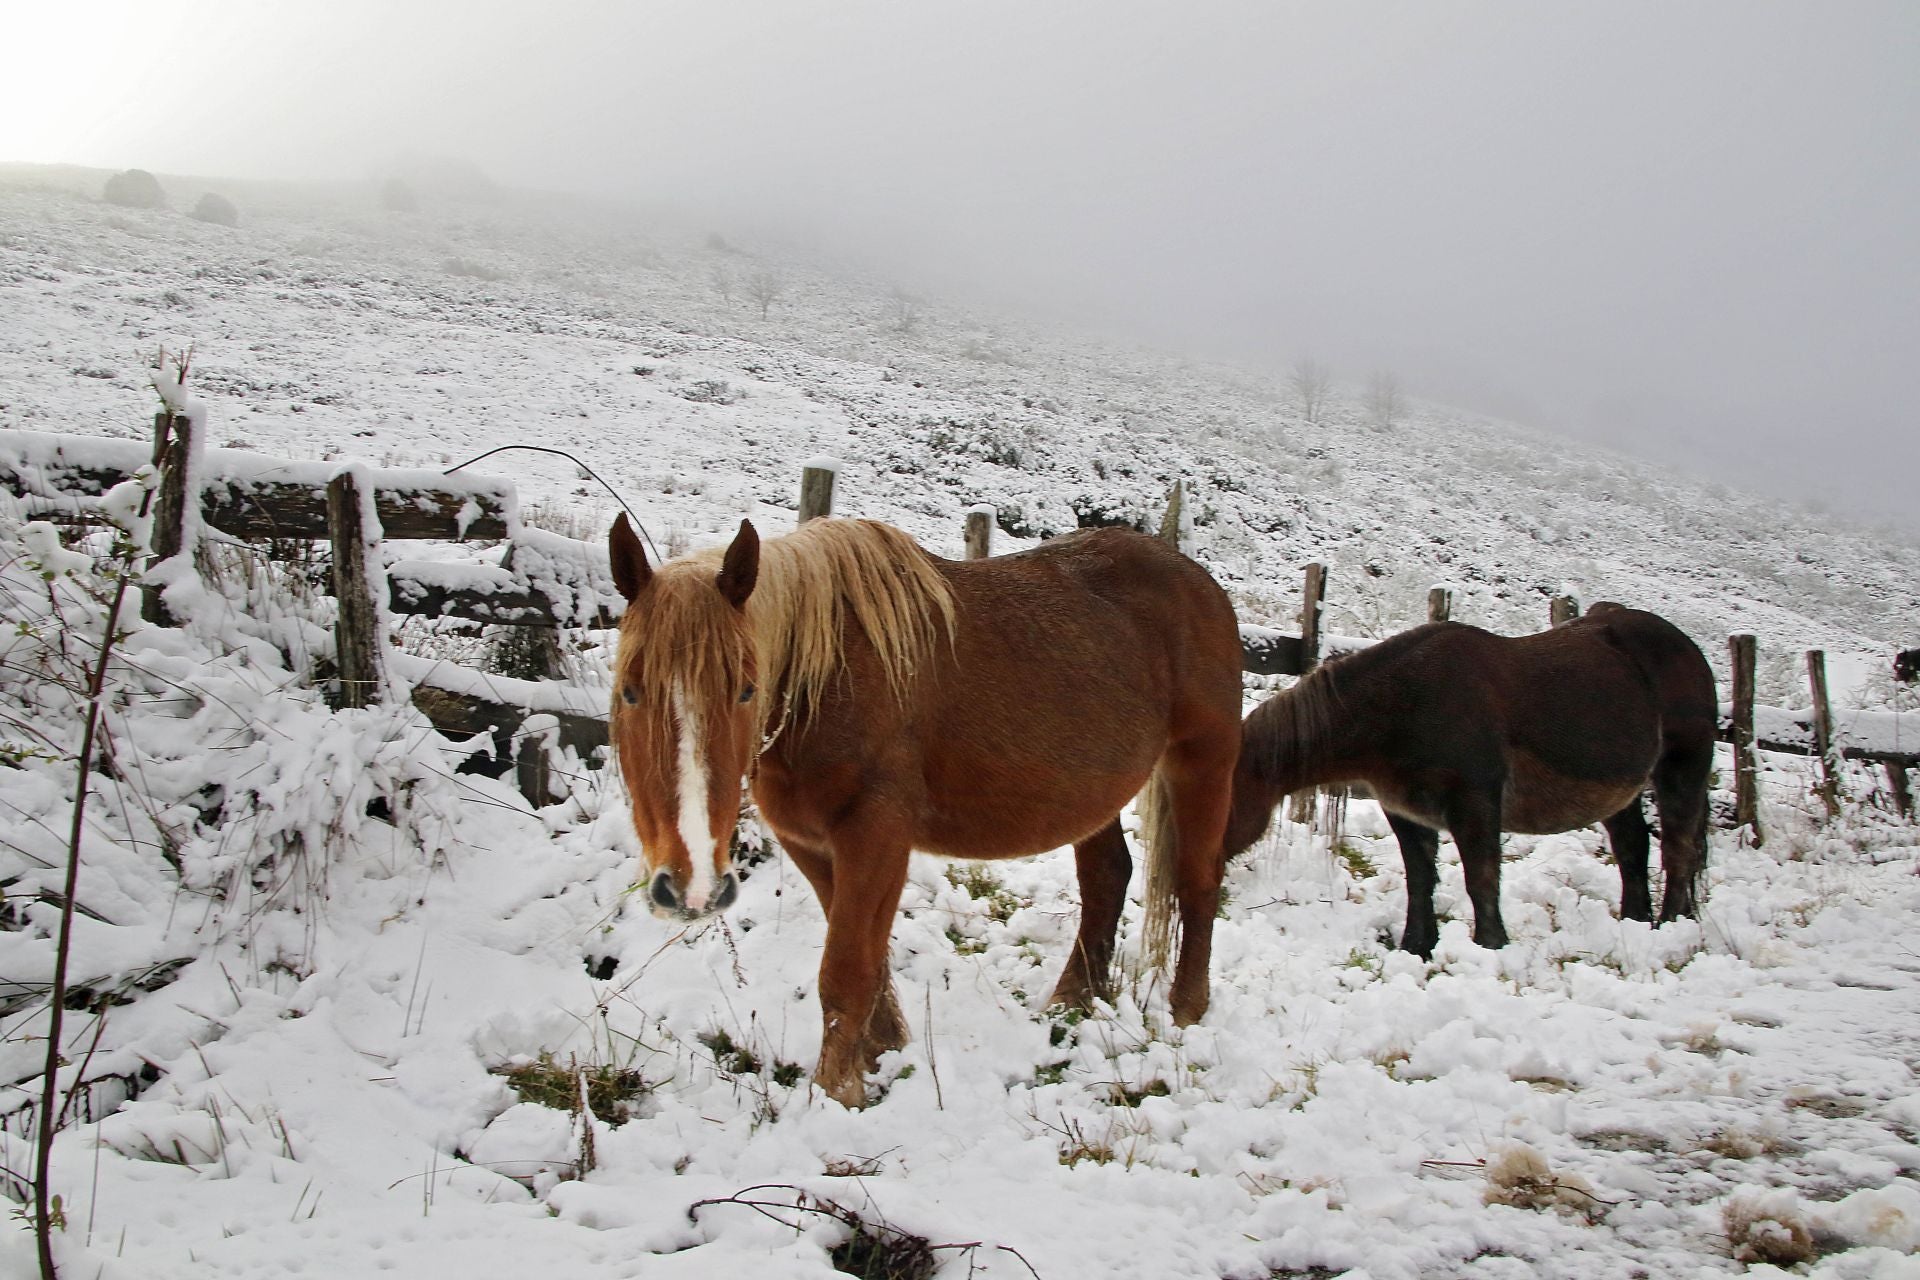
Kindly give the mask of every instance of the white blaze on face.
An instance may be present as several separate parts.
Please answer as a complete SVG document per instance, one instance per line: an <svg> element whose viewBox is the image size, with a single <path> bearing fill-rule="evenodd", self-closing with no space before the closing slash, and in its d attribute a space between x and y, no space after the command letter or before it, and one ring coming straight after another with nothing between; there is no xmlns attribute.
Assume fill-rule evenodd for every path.
<svg viewBox="0 0 1920 1280"><path fill-rule="evenodd" d="M678 830L690 857L691 871L685 900L688 909L697 912L705 909L714 889L714 860L715 842L709 818L708 799L708 778L698 716L688 702L682 684L675 682L672 692L673 707L678 724L677 780Z"/></svg>

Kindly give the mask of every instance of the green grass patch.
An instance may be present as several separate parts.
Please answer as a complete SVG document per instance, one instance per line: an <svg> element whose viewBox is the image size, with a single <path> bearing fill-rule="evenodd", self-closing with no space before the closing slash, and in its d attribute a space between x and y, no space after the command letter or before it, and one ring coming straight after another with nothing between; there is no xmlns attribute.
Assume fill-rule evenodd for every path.
<svg viewBox="0 0 1920 1280"><path fill-rule="evenodd" d="M578 1114L583 1091L587 1106L595 1117L615 1128L633 1116L636 1102L654 1088L635 1068L583 1063L571 1057L563 1064L550 1053L543 1053L533 1062L496 1068L492 1073L502 1077L523 1101Z"/></svg>

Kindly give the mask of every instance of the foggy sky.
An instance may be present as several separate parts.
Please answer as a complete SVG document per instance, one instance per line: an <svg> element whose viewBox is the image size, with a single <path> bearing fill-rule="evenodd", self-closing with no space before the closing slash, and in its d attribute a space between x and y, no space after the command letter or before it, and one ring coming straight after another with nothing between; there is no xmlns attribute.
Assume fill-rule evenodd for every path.
<svg viewBox="0 0 1920 1280"><path fill-rule="evenodd" d="M721 224L791 235L882 266L909 287L1026 302L1166 346L1280 368L1313 355L1356 383L1382 368L1414 394L1486 410L1750 485L1920 526L1920 395L1920 5L1908 3L1256 3L636 3L617 0L66 3L7 18L13 50L0 77L0 157L227 175L365 177L401 150L469 157L501 182L665 201Z"/></svg>

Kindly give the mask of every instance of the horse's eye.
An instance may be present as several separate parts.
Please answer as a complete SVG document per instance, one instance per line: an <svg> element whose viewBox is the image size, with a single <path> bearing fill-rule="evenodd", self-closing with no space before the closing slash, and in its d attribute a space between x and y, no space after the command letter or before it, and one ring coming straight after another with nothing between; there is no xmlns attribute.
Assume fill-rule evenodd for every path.
<svg viewBox="0 0 1920 1280"><path fill-rule="evenodd" d="M740 697L739 701L744 704L749 702L753 699L755 692L755 686L749 682L745 687Z"/></svg>
<svg viewBox="0 0 1920 1280"><path fill-rule="evenodd" d="M630 705L637 704L638 700L637 696L634 690L631 686L623 686L622 691L622 697L625 702Z"/></svg>

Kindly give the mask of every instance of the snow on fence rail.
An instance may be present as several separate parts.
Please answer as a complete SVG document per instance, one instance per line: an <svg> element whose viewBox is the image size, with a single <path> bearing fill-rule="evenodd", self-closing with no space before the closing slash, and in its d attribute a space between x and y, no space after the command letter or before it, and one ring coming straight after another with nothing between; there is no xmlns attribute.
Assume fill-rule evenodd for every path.
<svg viewBox="0 0 1920 1280"><path fill-rule="evenodd" d="M233 537L251 540L280 538L313 539L328 537L326 487L346 464L277 460L239 449L205 449L201 459L201 512L206 525ZM0 484L41 514L86 514L85 499L98 497L156 459L154 447L142 441L0 430ZM517 491L510 480L426 470L365 469L373 491L376 514L388 539L499 540L517 524Z"/></svg>
<svg viewBox="0 0 1920 1280"><path fill-rule="evenodd" d="M343 463L302 463L265 458L242 450L204 450L199 465L204 523L233 537L252 540L330 538L338 564L359 548L348 545L372 528L380 539L504 540L507 550L498 565L399 560L385 570L385 608L392 613L455 617L495 626L599 628L614 626L622 606L603 547L520 525L516 487L505 479L419 470L376 470ZM1823 654L1806 655L1815 708L1804 713L1753 705L1753 637L1730 637L1733 683L1730 713L1722 718L1720 738L1735 747L1737 820L1757 841L1757 750L1818 757L1823 790L1831 806L1837 794L1837 761L1849 759L1882 763L1902 815L1913 812L1906 772L1920 764L1920 715L1861 712L1836 720L1826 704ZM574 749L585 760L606 743L605 711L595 696L552 682L514 680L400 655L387 658L413 688L413 700L441 730L459 737L491 732L498 743L530 738ZM41 514L87 517L89 504L159 455L180 414L156 416L157 444L0 430L0 483ZM1302 675L1324 660L1366 645L1366 640L1324 634L1321 623L1327 568L1318 562L1305 567L1299 635L1247 623L1240 626L1244 671L1268 675ZM814 458L803 470L799 522L831 513L838 463ZM350 472L371 498L373 511L329 516L328 491ZM965 542L970 559L990 555L991 508L975 507L966 514ZM538 800L546 795L547 764L522 752L517 760L522 787ZM378 688L378 670L347 670L343 659L341 688ZM1579 615L1578 601L1561 595L1549 603L1554 625ZM1438 587L1429 596L1429 620L1448 618L1452 592ZM341 654L374 654L371 635L342 636ZM379 611L343 600L342 611L366 630Z"/></svg>

